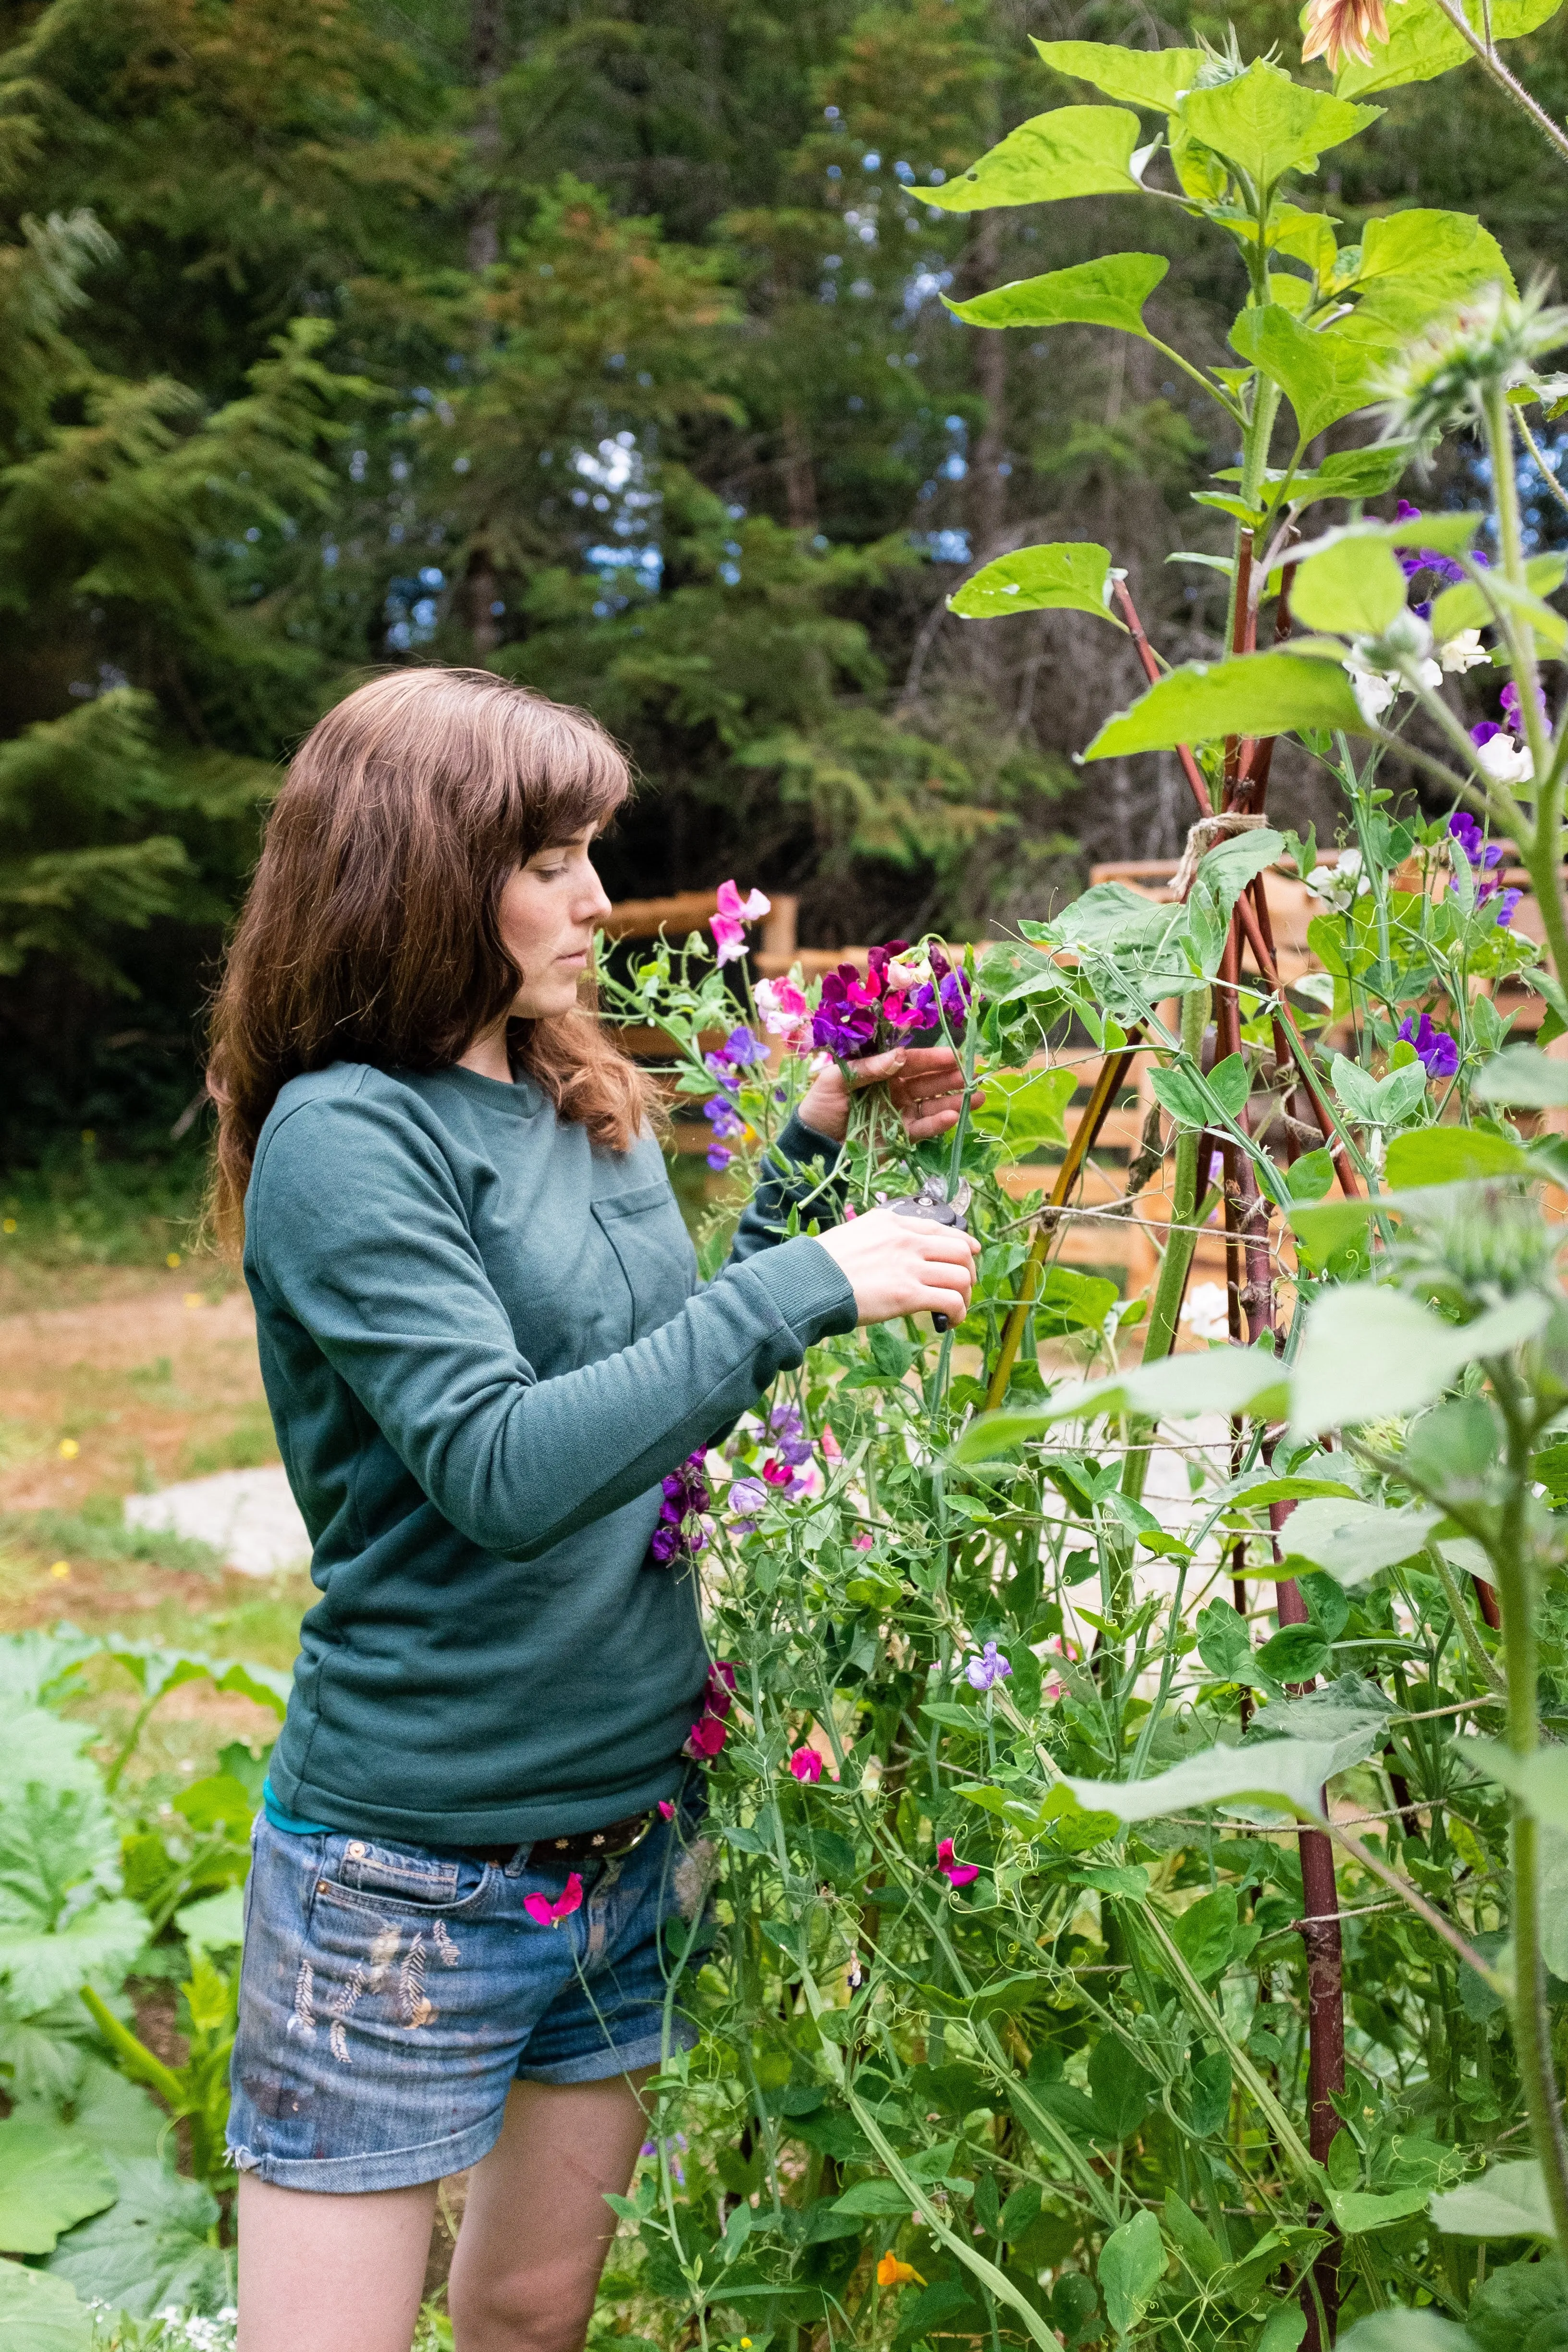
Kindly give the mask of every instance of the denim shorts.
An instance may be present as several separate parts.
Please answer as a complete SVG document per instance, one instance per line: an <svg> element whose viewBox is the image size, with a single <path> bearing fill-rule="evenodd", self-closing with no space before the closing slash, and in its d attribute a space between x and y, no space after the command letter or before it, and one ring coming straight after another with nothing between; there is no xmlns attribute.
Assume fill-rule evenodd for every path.
<svg viewBox="0 0 1568 2352"><path fill-rule="evenodd" d="M568 1869L500 1864L337 1833L286 1834L258 1817L252 1837L228 2137L232 2164L279 2186L330 2192L369 2191L430 2182L478 2162L499 2138L509 2088L515 2079L571 2085L659 2064L669 2050L692 2047L697 2034L667 1995L689 1921L697 1924L689 1970L708 1937L702 1924L713 1849L700 1835L701 1791L695 1789L669 1822L660 1822L628 1855L581 1865L582 1905L552 1924L539 1924L525 1908L530 1895L557 1905L567 1892Z"/></svg>

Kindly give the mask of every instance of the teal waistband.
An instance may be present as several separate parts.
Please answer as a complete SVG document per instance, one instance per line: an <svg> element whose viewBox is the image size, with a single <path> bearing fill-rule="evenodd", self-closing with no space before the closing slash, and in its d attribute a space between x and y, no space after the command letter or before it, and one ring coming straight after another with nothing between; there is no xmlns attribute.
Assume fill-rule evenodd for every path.
<svg viewBox="0 0 1568 2352"><path fill-rule="evenodd" d="M265 1815L270 1826L287 1834L306 1835L331 1832L331 1825L306 1820L287 1812L278 1802L271 1788L270 1781L268 1778L263 1783L262 1794Z"/></svg>

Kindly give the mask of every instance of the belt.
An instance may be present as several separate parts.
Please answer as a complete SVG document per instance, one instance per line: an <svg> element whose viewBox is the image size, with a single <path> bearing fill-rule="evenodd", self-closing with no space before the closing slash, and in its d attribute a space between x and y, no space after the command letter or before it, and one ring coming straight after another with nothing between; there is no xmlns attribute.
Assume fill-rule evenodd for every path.
<svg viewBox="0 0 1568 2352"><path fill-rule="evenodd" d="M516 1844L448 1849L466 1859L509 1866L521 1855L533 1867L572 1866L586 1862L617 1858L632 1851L650 1831L658 1814L651 1810L595 1830L562 1837L540 1839L526 1847Z"/></svg>

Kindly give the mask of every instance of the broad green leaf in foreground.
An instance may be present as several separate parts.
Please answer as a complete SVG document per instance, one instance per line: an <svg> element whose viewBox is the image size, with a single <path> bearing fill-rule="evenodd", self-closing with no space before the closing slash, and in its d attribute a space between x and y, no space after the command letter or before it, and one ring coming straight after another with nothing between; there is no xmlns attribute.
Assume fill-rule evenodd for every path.
<svg viewBox="0 0 1568 2352"><path fill-rule="evenodd" d="M1385 43L1368 43L1372 61L1365 66L1347 57L1336 75L1335 89L1338 95L1352 98L1436 78L1474 59L1474 52L1432 0L1403 0L1388 13L1389 38ZM1562 5L1562 0L1491 0L1489 23L1493 39L1517 39L1548 22Z"/></svg>
<svg viewBox="0 0 1568 2352"><path fill-rule="evenodd" d="M1174 111L1191 136L1244 172L1257 192L1270 188L1288 171L1311 171L1322 152L1345 142L1380 116L1381 109L1358 107L1293 81L1289 73L1259 58L1240 75L1214 88L1190 89Z"/></svg>
<svg viewBox="0 0 1568 2352"><path fill-rule="evenodd" d="M944 301L956 317L970 324L993 329L1084 324L1111 327L1146 340L1149 334L1142 317L1142 304L1168 273L1169 262L1162 257L1131 252L1103 257L1082 264L1008 284L963 302Z"/></svg>
<svg viewBox="0 0 1568 2352"><path fill-rule="evenodd" d="M1524 566L1525 587L1531 593L1529 599L1507 593L1506 583L1494 583L1494 591L1514 612L1530 612L1543 633L1556 637L1562 626L1562 616L1538 601L1552 594L1563 582L1566 559L1555 553L1529 557ZM1495 617L1486 592L1475 582L1462 581L1444 590L1432 605L1432 627L1438 641L1443 643L1465 628L1490 626Z"/></svg>
<svg viewBox="0 0 1568 2352"><path fill-rule="evenodd" d="M1211 741L1229 734L1271 737L1294 730L1341 730L1363 735L1369 730L1340 661L1282 652L1268 652L1207 663L1188 663L1163 678L1128 710L1111 717L1082 754L1085 762L1139 752Z"/></svg>
<svg viewBox="0 0 1568 2352"><path fill-rule="evenodd" d="M1530 1177L1540 1172L1526 1152L1505 1138L1481 1129L1438 1126L1416 1129L1394 1138L1388 1147L1385 1171L1388 1182L1396 1191L1504 1177ZM1558 1065L1568 1078L1568 1066Z"/></svg>
<svg viewBox="0 0 1568 2352"><path fill-rule="evenodd" d="M1044 1145L1066 1143L1065 1114L1076 1089L1076 1073L1067 1066L1048 1069L986 1072L984 1082L984 1101L970 1114L972 1127L1003 1143L1015 1159Z"/></svg>
<svg viewBox="0 0 1568 2352"><path fill-rule="evenodd" d="M1435 2227L1447 2234L1479 2238L1538 2237L1549 2239L1554 2234L1539 2162L1531 2158L1492 2166L1481 2178L1432 2197L1430 2210Z"/></svg>
<svg viewBox="0 0 1568 2352"><path fill-rule="evenodd" d="M1182 94L1191 88L1204 61L1203 51L1177 48L1134 50L1116 45L1078 40L1045 41L1035 38L1032 43L1045 64L1062 75L1089 82L1116 101L1169 112Z"/></svg>
<svg viewBox="0 0 1568 2352"><path fill-rule="evenodd" d="M1406 583L1392 548L1384 542L1343 541L1316 556L1299 571L1291 597L1292 611L1309 627L1351 635L1378 635L1405 606Z"/></svg>
<svg viewBox="0 0 1568 2352"><path fill-rule="evenodd" d="M1369 2313L1339 2336L1336 2352L1477 2352L1475 2340L1463 2326L1427 2308L1395 2308Z"/></svg>
<svg viewBox="0 0 1568 2352"><path fill-rule="evenodd" d="M170 2303L210 2314L232 2299L231 2257L208 2239L219 2214L216 2201L202 2185L177 2176L153 2158L116 2160L111 2167L121 2193L114 2206L70 2231L47 2259L49 2273L70 2283L84 2299L99 2299L144 2319Z"/></svg>
<svg viewBox="0 0 1568 2352"><path fill-rule="evenodd" d="M1060 542L1025 549L987 564L957 590L948 602L948 609L960 617L989 618L1047 609L1079 610L1121 626L1109 609L1111 593L1110 551L1097 543Z"/></svg>
<svg viewBox="0 0 1568 2352"><path fill-rule="evenodd" d="M92 2315L68 2283L11 2261L0 2260L0 2352L90 2352L94 2336Z"/></svg>
<svg viewBox="0 0 1568 2352"><path fill-rule="evenodd" d="M1121 108L1090 106L1061 108L1026 121L961 174L939 187L919 187L910 191L925 203L950 212L963 212L1114 193L1139 193L1139 184L1129 167L1140 136L1138 116Z"/></svg>
<svg viewBox="0 0 1568 2352"><path fill-rule="evenodd" d="M1139 2323L1163 2273L1165 2257L1158 2221L1153 2212L1144 2208L1112 2231L1103 2243L1098 2265L1098 2279L1108 2319L1118 2338L1127 2336Z"/></svg>
<svg viewBox="0 0 1568 2352"><path fill-rule="evenodd" d="M1368 402L1377 362L1364 348L1300 326L1279 302L1243 311L1234 324L1229 340L1238 354L1258 367L1284 391L1296 415L1300 441L1304 443Z"/></svg>
<svg viewBox="0 0 1568 2352"><path fill-rule="evenodd" d="M1540 1332L1551 1312L1544 1297L1522 1294L1465 1325L1454 1325L1412 1298L1383 1286L1363 1284L1328 1290L1310 1307L1290 1382L1290 1427L1298 1437L1413 1411L1438 1396L1468 1363L1489 1355L1503 1355Z"/></svg>
<svg viewBox="0 0 1568 2352"><path fill-rule="evenodd" d="M242 1940L244 1898L241 1887L231 1886L184 1907L176 1916L175 1924L192 1949L211 1952L237 1948Z"/></svg>
<svg viewBox="0 0 1568 2352"><path fill-rule="evenodd" d="M1288 1396L1283 1368L1267 1352L1237 1347L1173 1356L1095 1382L1058 1387L1042 1407L980 1415L964 1432L952 1449L952 1460L963 1465L990 1458L1067 1419L1127 1412L1157 1418L1189 1418L1205 1412L1282 1412Z"/></svg>
<svg viewBox="0 0 1568 2352"><path fill-rule="evenodd" d="M1246 1800L1282 1803L1303 1814L1319 1814L1323 1784L1374 1751L1382 1736L1376 1721L1369 1717L1352 1733L1333 1740L1289 1738L1247 1739L1234 1747L1215 1747L1148 1780L1113 1783L1064 1776L1063 1784L1086 1811L1112 1814L1126 1823L1181 1813L1194 1806Z"/></svg>
<svg viewBox="0 0 1568 2352"><path fill-rule="evenodd" d="M113 2202L117 2184L101 2157L84 2137L60 2126L9 2119L0 2122L0 2250L12 2253L42 2254L52 2251L60 2233Z"/></svg>
<svg viewBox="0 0 1568 2352"><path fill-rule="evenodd" d="M1458 1751L1470 1768L1504 1786L1539 1822L1551 1829L1568 1832L1568 1747L1557 1746L1538 1748L1520 1758L1497 1742L1478 1738L1465 1740Z"/></svg>
<svg viewBox="0 0 1568 2352"><path fill-rule="evenodd" d="M1413 208L1370 220L1363 236L1360 267L1350 289L1356 298L1356 309L1325 331L1331 341L1385 350L1405 342L1436 317L1486 284L1500 283L1512 290L1513 276L1497 241L1474 215L1425 208Z"/></svg>
<svg viewBox="0 0 1568 2352"><path fill-rule="evenodd" d="M1473 1084L1472 1094L1481 1101L1526 1108L1553 1108L1568 1106L1568 1061L1555 1059L1539 1049L1523 1044L1508 1046L1485 1066Z"/></svg>
<svg viewBox="0 0 1568 2352"><path fill-rule="evenodd" d="M1443 1516L1438 1510L1423 1505L1393 1511L1363 1502L1321 1498L1302 1502L1291 1515L1281 1536L1282 1546L1291 1557L1304 1559L1347 1586L1357 1584L1380 1570L1396 1565L1422 1549L1430 1532Z"/></svg>
<svg viewBox="0 0 1568 2352"><path fill-rule="evenodd" d="M1291 550L1291 560L1302 567L1320 552L1345 540L1387 540L1399 548L1419 549L1456 556L1468 551L1487 518L1478 510L1419 514L1385 524L1364 520L1331 528Z"/></svg>

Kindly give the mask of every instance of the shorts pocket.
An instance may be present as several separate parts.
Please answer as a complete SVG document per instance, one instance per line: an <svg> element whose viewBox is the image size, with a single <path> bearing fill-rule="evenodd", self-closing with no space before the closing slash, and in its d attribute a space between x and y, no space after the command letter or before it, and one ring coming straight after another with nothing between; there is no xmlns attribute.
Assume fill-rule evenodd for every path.
<svg viewBox="0 0 1568 2352"><path fill-rule="evenodd" d="M493 1865L458 1856L438 1854L418 1849L397 1849L360 1839L333 1839L323 1860L317 1894L332 1895L379 1911L388 1906L419 1913L447 1915L473 1902L483 1891Z"/></svg>

